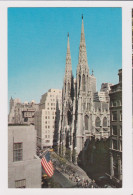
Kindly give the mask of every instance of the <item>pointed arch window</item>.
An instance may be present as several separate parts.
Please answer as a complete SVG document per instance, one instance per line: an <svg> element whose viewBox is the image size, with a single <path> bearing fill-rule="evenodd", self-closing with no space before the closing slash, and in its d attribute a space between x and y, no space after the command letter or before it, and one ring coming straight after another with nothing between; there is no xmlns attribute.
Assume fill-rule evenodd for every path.
<svg viewBox="0 0 133 195"><path fill-rule="evenodd" d="M100 122L101 122L99 117L97 117L95 121L95 125L96 127L100 127Z"/></svg>
<svg viewBox="0 0 133 195"><path fill-rule="evenodd" d="M68 81L68 93L70 93L70 83Z"/></svg>
<svg viewBox="0 0 133 195"><path fill-rule="evenodd" d="M103 119L103 127L107 127L107 118L105 116Z"/></svg>
<svg viewBox="0 0 133 195"><path fill-rule="evenodd" d="M84 119L85 123L85 130L88 130L89 123L89 119L88 115L85 115Z"/></svg>
<svg viewBox="0 0 133 195"><path fill-rule="evenodd" d="M83 73L82 80L82 89L84 93L85 91L85 75Z"/></svg>
<svg viewBox="0 0 133 195"><path fill-rule="evenodd" d="M68 125L71 125L72 121L72 115L70 111L67 112Z"/></svg>
<svg viewBox="0 0 133 195"><path fill-rule="evenodd" d="M66 82L65 84L65 94L66 92Z"/></svg>

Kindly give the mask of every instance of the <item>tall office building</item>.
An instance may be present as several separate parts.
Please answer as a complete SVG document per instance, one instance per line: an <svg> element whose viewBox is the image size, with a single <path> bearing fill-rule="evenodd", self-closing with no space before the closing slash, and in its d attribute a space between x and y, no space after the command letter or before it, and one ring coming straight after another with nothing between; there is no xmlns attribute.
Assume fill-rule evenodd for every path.
<svg viewBox="0 0 133 195"><path fill-rule="evenodd" d="M54 132L55 133L56 133L57 123L59 122L59 118L57 117L60 117L59 112L60 108L61 109L60 105L61 105L62 90L56 89L50 89L48 92L43 95L42 96L41 101L40 99L39 109L35 114L35 128L37 131L37 146L41 148L50 147L54 146L53 145Z"/></svg>

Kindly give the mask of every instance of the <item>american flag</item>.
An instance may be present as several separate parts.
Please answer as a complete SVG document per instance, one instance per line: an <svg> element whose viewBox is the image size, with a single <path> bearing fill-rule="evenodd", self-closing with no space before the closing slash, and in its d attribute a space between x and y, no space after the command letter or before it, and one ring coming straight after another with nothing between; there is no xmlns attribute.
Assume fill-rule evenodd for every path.
<svg viewBox="0 0 133 195"><path fill-rule="evenodd" d="M50 154L48 150L43 158L42 157L41 163L45 171L49 177L52 177L53 173L54 175L54 170L53 165L50 159Z"/></svg>

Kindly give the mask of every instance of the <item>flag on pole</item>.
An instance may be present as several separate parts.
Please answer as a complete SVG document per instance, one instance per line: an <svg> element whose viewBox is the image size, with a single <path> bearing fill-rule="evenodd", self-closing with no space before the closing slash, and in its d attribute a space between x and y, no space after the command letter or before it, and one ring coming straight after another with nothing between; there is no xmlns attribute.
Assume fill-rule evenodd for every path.
<svg viewBox="0 0 133 195"><path fill-rule="evenodd" d="M50 154L48 150L43 158L42 157L41 163L45 171L49 177L52 177L54 173L54 170L53 165L50 159Z"/></svg>

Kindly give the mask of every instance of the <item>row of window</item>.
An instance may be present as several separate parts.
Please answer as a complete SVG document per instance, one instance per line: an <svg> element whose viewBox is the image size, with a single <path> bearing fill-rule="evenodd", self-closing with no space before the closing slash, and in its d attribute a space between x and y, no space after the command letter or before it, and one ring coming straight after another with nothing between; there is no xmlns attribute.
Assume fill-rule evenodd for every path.
<svg viewBox="0 0 133 195"><path fill-rule="evenodd" d="M32 112L24 112L24 116L31 116L35 113Z"/></svg>
<svg viewBox="0 0 133 195"><path fill-rule="evenodd" d="M98 116L95 121L95 126L98 127L102 126L103 124L103 127L107 127L107 119L108 118L104 117L102 122ZM102 123L102 124L101 125L101 123Z"/></svg>
<svg viewBox="0 0 133 195"><path fill-rule="evenodd" d="M51 115L51 112L47 111L45 111L46 116L47 115ZM52 115L55 115L55 112L52 112Z"/></svg>
<svg viewBox="0 0 133 195"><path fill-rule="evenodd" d="M123 151L122 150L122 141L119 141L119 145L118 146L118 141L116 140L112 140L112 149L117 150Z"/></svg>
<svg viewBox="0 0 133 195"><path fill-rule="evenodd" d="M108 118L104 117L102 122L101 119L98 117L96 117L95 124L96 127L100 127L102 124L103 127L107 127L107 119ZM87 116L86 114L84 118L85 124L85 130L88 130L89 120L88 114Z"/></svg>
<svg viewBox="0 0 133 195"><path fill-rule="evenodd" d="M53 106L57 105L55 103L51 103L51 107L52 106ZM47 103L48 107L50 104L50 103Z"/></svg>
<svg viewBox="0 0 133 195"><path fill-rule="evenodd" d="M50 116L45 116L45 119L50 119ZM53 117L52 115L52 119L55 119L54 115Z"/></svg>
<svg viewBox="0 0 133 195"><path fill-rule="evenodd" d="M50 138L50 135L45 135L45 138Z"/></svg>
<svg viewBox="0 0 133 195"><path fill-rule="evenodd" d="M119 130L119 137L120 136L122 136L122 129L121 125L119 129L118 129L117 126L112 126L112 135L113 135L117 136L118 134L118 130Z"/></svg>
<svg viewBox="0 0 133 195"><path fill-rule="evenodd" d="M50 133L50 130L45 130L46 135L48 133Z"/></svg>
<svg viewBox="0 0 133 195"><path fill-rule="evenodd" d="M117 100L113 101L111 101L110 106L113 107L122 106L122 102L119 100L115 101Z"/></svg>
<svg viewBox="0 0 133 195"><path fill-rule="evenodd" d="M112 121L117 121L118 119L117 111L112 111ZM122 121L122 111L120 111L119 118L120 121Z"/></svg>
<svg viewBox="0 0 133 195"><path fill-rule="evenodd" d="M55 124L55 120L53 121L45 121L45 124ZM43 123L44 125L44 120Z"/></svg>
<svg viewBox="0 0 133 195"><path fill-rule="evenodd" d="M55 99L50 99L50 101L55 101Z"/></svg>
<svg viewBox="0 0 133 195"><path fill-rule="evenodd" d="M50 126L45 126L45 129L50 129ZM52 128L56 127L54 126L53 124Z"/></svg>
<svg viewBox="0 0 133 195"><path fill-rule="evenodd" d="M53 107L53 109L51 106L51 110L55 110L57 108ZM49 106L47 109L50 110Z"/></svg>

